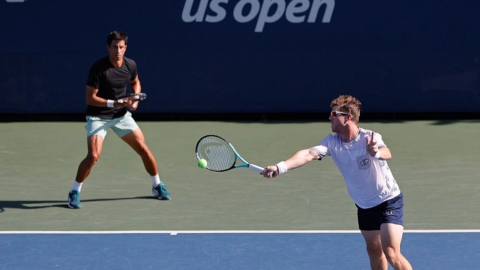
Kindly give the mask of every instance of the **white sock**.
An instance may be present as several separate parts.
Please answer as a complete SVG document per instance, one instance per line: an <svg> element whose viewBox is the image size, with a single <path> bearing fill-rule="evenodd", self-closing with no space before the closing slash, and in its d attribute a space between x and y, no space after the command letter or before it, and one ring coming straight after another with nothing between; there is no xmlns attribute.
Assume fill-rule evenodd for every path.
<svg viewBox="0 0 480 270"><path fill-rule="evenodd" d="M81 183L76 182L78 181L74 181L74 186L73 184L72 190L76 190L80 192L81 192L81 187L82 189L83 182Z"/></svg>
<svg viewBox="0 0 480 270"><path fill-rule="evenodd" d="M151 176L152 182L154 187L157 187L161 182L159 175L158 174L154 176Z"/></svg>

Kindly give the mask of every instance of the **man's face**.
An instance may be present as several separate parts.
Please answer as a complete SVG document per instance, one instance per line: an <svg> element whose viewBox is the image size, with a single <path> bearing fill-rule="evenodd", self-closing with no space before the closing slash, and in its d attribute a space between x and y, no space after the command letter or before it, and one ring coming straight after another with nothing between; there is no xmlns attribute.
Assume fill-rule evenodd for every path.
<svg viewBox="0 0 480 270"><path fill-rule="evenodd" d="M118 60L122 59L126 51L127 47L124 40L113 40L110 46L107 46L107 50L108 48L110 58L116 59Z"/></svg>
<svg viewBox="0 0 480 270"><path fill-rule="evenodd" d="M332 109L332 112L329 118L331 125L332 132L339 133L346 125L347 115L341 114L337 114L336 116L334 112L338 112L338 106L334 106Z"/></svg>

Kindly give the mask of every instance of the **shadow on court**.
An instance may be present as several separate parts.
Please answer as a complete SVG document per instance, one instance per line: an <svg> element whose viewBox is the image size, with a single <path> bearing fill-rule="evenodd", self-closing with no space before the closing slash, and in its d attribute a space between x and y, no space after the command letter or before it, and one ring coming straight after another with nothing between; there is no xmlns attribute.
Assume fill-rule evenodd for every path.
<svg viewBox="0 0 480 270"><path fill-rule="evenodd" d="M57 200L53 201L45 200L34 200L26 201L28 200L12 201L8 201L2 200L0 203L0 213L5 212L5 209L9 208L10 209L21 209L28 210L48 208L68 208L66 200ZM98 199L82 200L82 203L91 202L98 202L115 201L132 200L143 199L154 200L158 200L157 198L150 196L139 196L141 197L120 198Z"/></svg>

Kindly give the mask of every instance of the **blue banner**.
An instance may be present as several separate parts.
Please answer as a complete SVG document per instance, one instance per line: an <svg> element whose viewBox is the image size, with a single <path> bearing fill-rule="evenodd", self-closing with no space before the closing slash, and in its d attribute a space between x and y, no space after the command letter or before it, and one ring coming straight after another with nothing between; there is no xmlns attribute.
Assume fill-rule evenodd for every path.
<svg viewBox="0 0 480 270"><path fill-rule="evenodd" d="M101 0L0 0L0 87L4 93L0 103L0 113L81 113L86 110L85 87L89 67L98 59L107 55L106 37L112 30L122 30L130 36L126 56L137 61L140 81L148 99L142 102L137 113L294 113L327 112L331 100L342 94L352 94L362 100L364 112L381 113L426 112L480 112L480 29L479 25L480 1L378 1L292 0Z"/></svg>

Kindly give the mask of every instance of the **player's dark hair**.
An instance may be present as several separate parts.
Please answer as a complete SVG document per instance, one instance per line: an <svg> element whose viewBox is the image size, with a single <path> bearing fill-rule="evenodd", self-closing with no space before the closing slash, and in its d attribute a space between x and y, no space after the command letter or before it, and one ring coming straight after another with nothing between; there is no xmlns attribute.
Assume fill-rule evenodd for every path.
<svg viewBox="0 0 480 270"><path fill-rule="evenodd" d="M338 106L338 110L342 112L348 113L352 115L352 120L356 123L358 124L360 116L360 111L361 103L359 100L352 96L348 95L340 95L340 96L332 101L330 105L331 108Z"/></svg>
<svg viewBox="0 0 480 270"><path fill-rule="evenodd" d="M126 45L127 45L128 39L128 37L126 33L119 31L114 31L110 33L107 38L107 45L110 46L113 40L124 40L125 44Z"/></svg>

